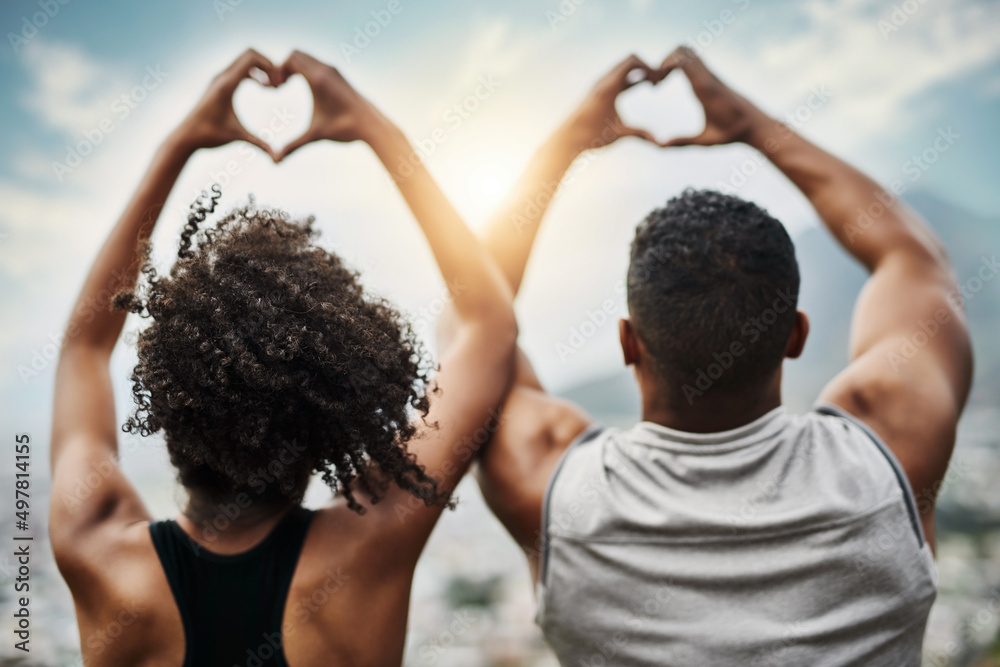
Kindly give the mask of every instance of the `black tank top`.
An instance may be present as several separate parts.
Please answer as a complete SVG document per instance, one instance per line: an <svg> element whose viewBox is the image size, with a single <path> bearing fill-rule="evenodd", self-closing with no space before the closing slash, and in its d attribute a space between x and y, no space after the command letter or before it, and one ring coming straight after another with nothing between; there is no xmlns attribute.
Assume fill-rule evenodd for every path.
<svg viewBox="0 0 1000 667"><path fill-rule="evenodd" d="M286 598L313 512L297 506L289 511L259 544L240 554L223 555L210 552L199 546L172 520L153 522L149 526L153 543L164 570L182 619L186 643L184 667L211 667L249 664L262 667L287 667L281 640L281 628Z"/></svg>

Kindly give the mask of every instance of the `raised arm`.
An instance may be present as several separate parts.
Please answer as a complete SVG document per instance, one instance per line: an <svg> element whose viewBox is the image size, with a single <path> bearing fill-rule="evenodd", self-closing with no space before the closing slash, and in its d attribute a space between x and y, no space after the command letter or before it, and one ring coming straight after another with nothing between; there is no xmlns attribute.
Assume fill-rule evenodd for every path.
<svg viewBox="0 0 1000 667"><path fill-rule="evenodd" d="M955 439L956 425L970 389L972 370L971 347L954 274L942 244L925 222L893 193L848 164L811 143L782 124L770 118L715 77L690 50L680 49L665 60L663 70L682 67L705 110L706 130L698 136L673 140L671 145L706 145L742 141L763 152L808 198L833 237L871 273L856 303L850 342L850 365L827 385L819 398L841 407L862 420L885 440L903 467L916 496L928 539L933 543L933 513L935 496L948 466ZM915 340L926 341L914 355L904 343Z"/></svg>
<svg viewBox="0 0 1000 667"><path fill-rule="evenodd" d="M119 290L132 288L137 278L142 243L147 241L165 201L187 160L198 148L218 146L240 139L268 149L241 126L232 109L232 96L239 83L255 69L263 71L275 85L280 72L265 58L252 50L245 53L216 78L195 109L161 144L139 185L94 261L68 322L56 374L51 446L52 490L50 533L56 555L62 566L91 541L101 539L99 529L115 530L128 523L149 518L137 494L118 467L117 427L108 363L119 336L127 314L111 310L111 297Z"/></svg>
<svg viewBox="0 0 1000 667"><path fill-rule="evenodd" d="M427 239L448 289L456 315L456 329L449 345L439 350L440 367L434 382L438 392L432 395L427 428L409 444L409 450L438 482L440 491L450 492L468 469L472 457L470 445L479 429L490 429L510 379L516 331L511 292L500 271L458 215L423 164L417 165L403 177L393 171L416 153L400 130L346 82L336 69L298 51L286 63L287 74L303 74L313 91L315 102L312 124L303 137L288 146L280 158L313 141L324 139L339 141L365 140L391 174ZM395 534L414 536L409 545L414 556L418 553L441 511L440 505L428 506L396 487L372 510L383 514Z"/></svg>
<svg viewBox="0 0 1000 667"><path fill-rule="evenodd" d="M579 105L536 152L509 195L491 219L485 237L486 246L499 264L515 293L519 290L527 262L540 224L564 175L576 158L585 151L604 147L624 137L636 137L655 144L656 140L647 131L624 125L614 106L619 95L636 84L646 81L657 82L663 77L634 55L630 55L597 81Z"/></svg>
<svg viewBox="0 0 1000 667"><path fill-rule="evenodd" d="M481 453L478 481L489 506L528 555L531 566L535 568L543 497L551 474L563 451L591 420L577 406L547 394L532 369L526 356L518 349L514 383L504 405L501 426ZM580 104L537 151L511 193L491 220L485 236L485 244L502 269L514 290L519 288L535 237L557 187L574 160L584 151L606 146L624 137L636 137L656 144L650 133L624 125L614 108L618 95L640 81L659 82L660 74L633 55L620 62L596 83ZM446 338L449 326L445 319L439 335Z"/></svg>

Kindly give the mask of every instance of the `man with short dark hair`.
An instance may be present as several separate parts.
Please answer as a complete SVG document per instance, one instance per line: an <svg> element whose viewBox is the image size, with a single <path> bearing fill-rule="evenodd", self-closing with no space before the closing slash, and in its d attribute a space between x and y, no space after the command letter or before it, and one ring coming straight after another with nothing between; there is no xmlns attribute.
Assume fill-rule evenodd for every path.
<svg viewBox="0 0 1000 667"><path fill-rule="evenodd" d="M755 204L714 192L688 190L648 216L637 228L628 276L629 317L619 322L622 350L640 385L642 421L629 430L601 428L575 406L547 395L522 353L500 427L482 454L478 477L487 502L527 554L538 593L538 622L563 665L918 665L926 620L936 592L933 499L946 470L971 381L972 357L964 317L954 300L955 278L942 245L921 218L866 176L769 117L714 76L689 49L680 48L654 69L632 55L605 76L537 154L486 235L490 250L517 291L547 197L577 155L629 135L656 142L646 131L624 126L614 110L616 96L639 80L658 82L675 69L683 70L704 108L707 126L700 135L665 142L666 147L744 142L765 154L808 198L831 234L872 274L858 299L850 338L850 365L824 388L812 413L790 416L781 406L782 359L800 356L809 328L805 313L796 310L799 275L791 241L780 223ZM893 363L900 340L930 320L935 332L906 364ZM875 208L881 211L874 224L857 222L857 210Z"/></svg>

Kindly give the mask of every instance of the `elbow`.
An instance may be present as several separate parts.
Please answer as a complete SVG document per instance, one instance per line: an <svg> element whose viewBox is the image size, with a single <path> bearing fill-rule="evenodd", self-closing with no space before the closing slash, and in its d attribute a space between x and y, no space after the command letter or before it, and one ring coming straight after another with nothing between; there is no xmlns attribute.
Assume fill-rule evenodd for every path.
<svg viewBox="0 0 1000 667"><path fill-rule="evenodd" d="M507 312L500 316L496 325L498 340L498 344L502 345L505 350L508 350L512 360L513 359L519 333L518 324L513 309L509 309Z"/></svg>

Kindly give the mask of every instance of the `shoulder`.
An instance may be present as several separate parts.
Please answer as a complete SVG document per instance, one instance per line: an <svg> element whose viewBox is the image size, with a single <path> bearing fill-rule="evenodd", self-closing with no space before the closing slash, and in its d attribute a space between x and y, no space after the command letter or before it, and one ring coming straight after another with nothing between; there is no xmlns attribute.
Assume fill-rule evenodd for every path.
<svg viewBox="0 0 1000 667"><path fill-rule="evenodd" d="M140 661L154 655L177 655L176 638L184 635L181 622L171 589L152 542L148 520L123 525L107 524L91 532L77 549L61 549L56 554L57 565L72 593L81 632L81 643L85 656L127 657L127 661Z"/></svg>
<svg viewBox="0 0 1000 667"><path fill-rule="evenodd" d="M885 374L876 364L869 372L854 370L835 379L824 392L822 400L841 409L868 428L884 442L898 461L916 495L935 494L946 469L955 442L958 420L962 406L948 390L946 383L928 375L936 372L933 366L926 369L926 374L915 378L907 374Z"/></svg>

